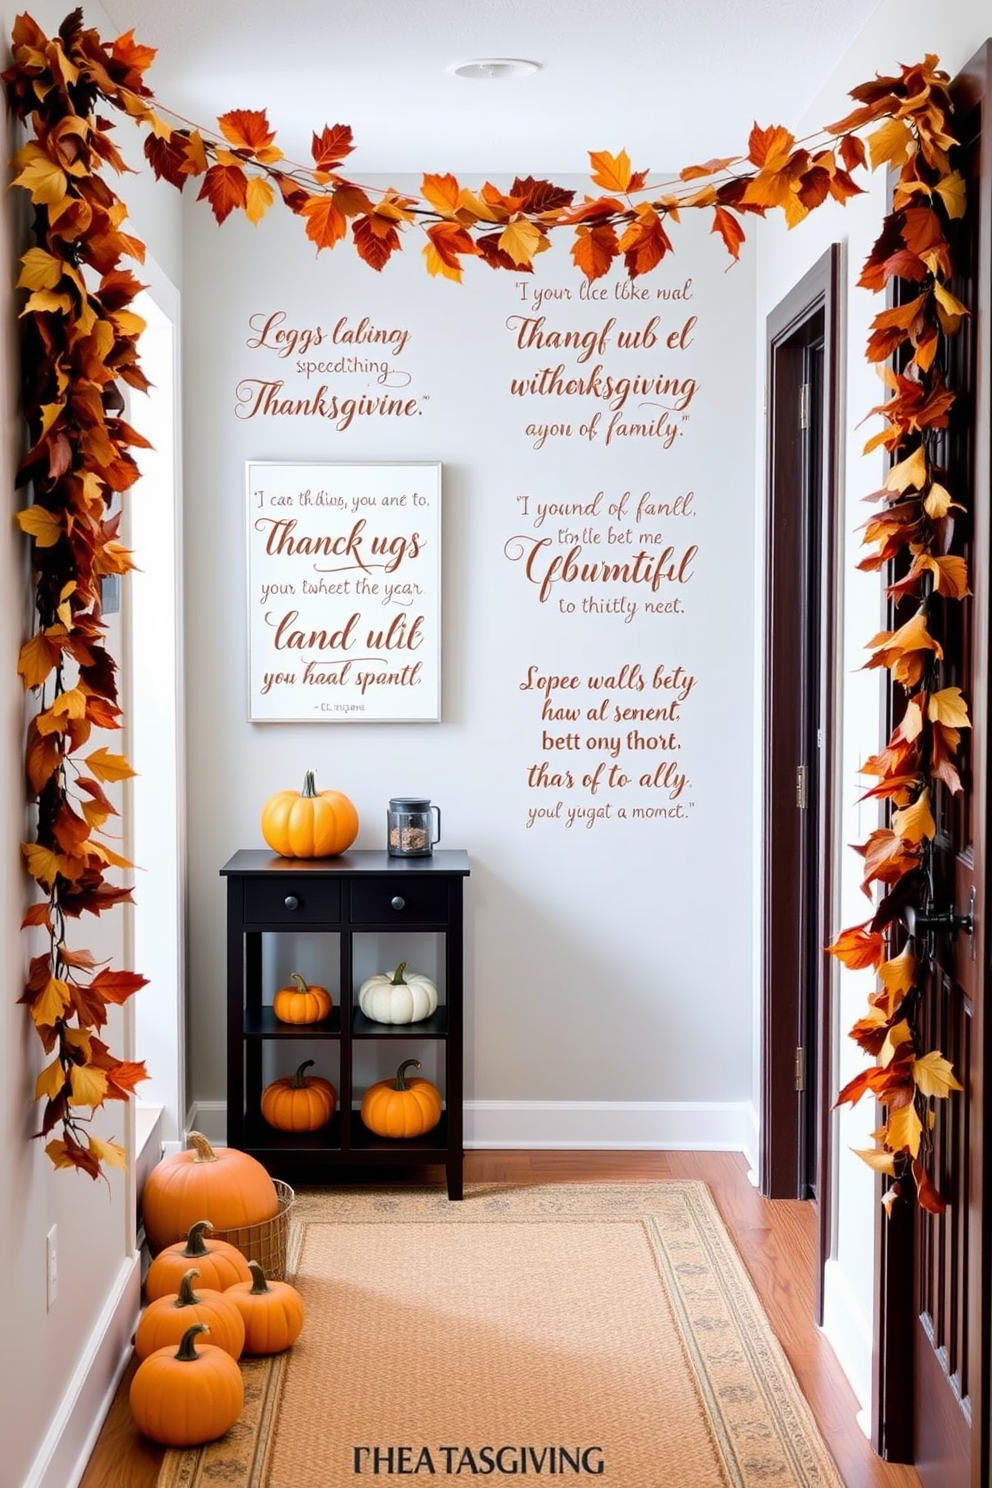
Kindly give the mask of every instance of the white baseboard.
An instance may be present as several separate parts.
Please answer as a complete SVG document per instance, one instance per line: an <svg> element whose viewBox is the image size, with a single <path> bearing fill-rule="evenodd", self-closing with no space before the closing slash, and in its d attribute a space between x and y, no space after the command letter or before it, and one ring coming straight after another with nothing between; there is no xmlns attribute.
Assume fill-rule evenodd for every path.
<svg viewBox="0 0 992 1488"><path fill-rule="evenodd" d="M741 1151L749 1155L754 1142L746 1103L523 1101L468 1100L464 1109L466 1149L542 1149L628 1150L632 1149Z"/></svg>
<svg viewBox="0 0 992 1488"><path fill-rule="evenodd" d="M859 1305L837 1260L827 1259L824 1270L824 1319L822 1331L828 1340L858 1400L860 1410L858 1419L866 1435L871 1436L872 1378L872 1323Z"/></svg>
<svg viewBox="0 0 992 1488"><path fill-rule="evenodd" d="M753 1168L757 1161L757 1115L752 1103L521 1101L467 1100L464 1106L464 1146L469 1149L519 1149L741 1151ZM226 1110L221 1101L195 1104L189 1112L190 1129L201 1131L209 1140L222 1146L226 1140Z"/></svg>
<svg viewBox="0 0 992 1488"><path fill-rule="evenodd" d="M75 1488L82 1476L131 1353L131 1341L140 1307L140 1262L137 1254L121 1262L117 1278L64 1394L51 1425L22 1488Z"/></svg>

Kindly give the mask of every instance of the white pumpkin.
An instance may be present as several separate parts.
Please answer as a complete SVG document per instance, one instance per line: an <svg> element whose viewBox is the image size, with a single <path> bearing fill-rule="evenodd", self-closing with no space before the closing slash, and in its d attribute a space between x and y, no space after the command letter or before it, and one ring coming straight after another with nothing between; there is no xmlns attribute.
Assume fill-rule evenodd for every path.
<svg viewBox="0 0 992 1488"><path fill-rule="evenodd" d="M359 992L359 1007L364 1014L376 1023L405 1024L425 1019L434 1012L438 1004L438 995L436 985L425 975L406 972L406 962L401 962L393 972L376 974L363 982Z"/></svg>

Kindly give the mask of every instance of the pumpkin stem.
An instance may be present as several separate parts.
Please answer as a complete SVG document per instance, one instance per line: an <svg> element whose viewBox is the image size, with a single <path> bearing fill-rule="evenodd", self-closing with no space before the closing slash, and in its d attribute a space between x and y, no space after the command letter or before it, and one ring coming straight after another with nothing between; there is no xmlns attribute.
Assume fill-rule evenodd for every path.
<svg viewBox="0 0 992 1488"><path fill-rule="evenodd" d="M421 1066L421 1061L413 1057L402 1062L398 1068L396 1078L391 1087L396 1090L405 1090L409 1088L404 1078L405 1072L411 1065L420 1070Z"/></svg>
<svg viewBox="0 0 992 1488"><path fill-rule="evenodd" d="M178 1308L197 1304L202 1300L195 1293L193 1289L195 1279L201 1274L198 1268L189 1268L182 1276L178 1291L177 1299L174 1305Z"/></svg>
<svg viewBox="0 0 992 1488"><path fill-rule="evenodd" d="M196 1131L190 1131L187 1137L187 1146L192 1146L195 1150L194 1163L219 1161L217 1156L207 1138L202 1134Z"/></svg>
<svg viewBox="0 0 992 1488"><path fill-rule="evenodd" d="M405 979L403 974L406 968L408 963L404 961L398 965L391 978L391 985L405 985Z"/></svg>
<svg viewBox="0 0 992 1488"><path fill-rule="evenodd" d="M208 1219L193 1223L188 1232L186 1247L181 1251L181 1255L186 1258L200 1258L210 1254L204 1240L204 1232L212 1231L214 1226Z"/></svg>
<svg viewBox="0 0 992 1488"><path fill-rule="evenodd" d="M317 794L315 783L315 774L313 770L308 770L305 774L303 788L300 794L302 798L315 798Z"/></svg>
<svg viewBox="0 0 992 1488"><path fill-rule="evenodd" d="M306 1088L307 1083L304 1072L310 1067L314 1065L315 1061L311 1059L304 1062L297 1068L293 1077L293 1089L300 1089Z"/></svg>
<svg viewBox="0 0 992 1488"><path fill-rule="evenodd" d="M183 1335L174 1358L182 1362L192 1362L202 1357L195 1351L194 1342L198 1333L210 1333L209 1325L202 1322L198 1322L191 1325Z"/></svg>
<svg viewBox="0 0 992 1488"><path fill-rule="evenodd" d="M268 1285L264 1270L259 1262L253 1259L248 1261L248 1265L252 1273L252 1285L249 1295L256 1295L268 1293L272 1290Z"/></svg>
<svg viewBox="0 0 992 1488"><path fill-rule="evenodd" d="M291 980L295 983L298 993L306 995L309 991L309 987L303 976L297 972L291 973Z"/></svg>

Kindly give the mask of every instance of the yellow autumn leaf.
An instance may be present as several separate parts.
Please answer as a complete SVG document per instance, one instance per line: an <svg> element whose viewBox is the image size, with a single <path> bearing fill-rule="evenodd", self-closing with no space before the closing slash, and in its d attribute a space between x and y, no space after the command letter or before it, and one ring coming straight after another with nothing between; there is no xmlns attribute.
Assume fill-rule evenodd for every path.
<svg viewBox="0 0 992 1488"><path fill-rule="evenodd" d="M889 1030L878 1056L879 1062L883 1068L887 1068L897 1054L901 1046L912 1041L912 1031L907 1021L903 1018Z"/></svg>
<svg viewBox="0 0 992 1488"><path fill-rule="evenodd" d="M107 1076L105 1071L86 1065L74 1065L71 1071L71 1092L68 1102L70 1106L86 1106L95 1108L101 1105L105 1099L107 1088Z"/></svg>
<svg viewBox="0 0 992 1488"><path fill-rule="evenodd" d="M960 688L955 686L941 689L929 697L927 710L930 721L956 728L967 728L971 726L968 714L967 705Z"/></svg>
<svg viewBox="0 0 992 1488"><path fill-rule="evenodd" d="M935 1050L915 1060L913 1068L914 1080L923 1095L928 1097L945 1098L953 1091L961 1091L963 1087L954 1076L952 1063Z"/></svg>
<svg viewBox="0 0 992 1488"><path fill-rule="evenodd" d="M893 830L898 836L911 843L920 843L924 838L931 839L936 835L936 825L930 809L930 792L928 786L921 793L917 800L909 806L893 812L892 821Z"/></svg>
<svg viewBox="0 0 992 1488"><path fill-rule="evenodd" d="M913 1101L890 1112L886 1129L886 1143L895 1151L908 1150L913 1157L918 1156L923 1127Z"/></svg>
<svg viewBox="0 0 992 1488"><path fill-rule="evenodd" d="M244 207L245 216L256 226L272 205L274 200L274 191L270 183L264 177L251 177L248 182Z"/></svg>
<svg viewBox="0 0 992 1488"><path fill-rule="evenodd" d="M462 283L462 270L460 264L448 262L438 251L433 242L429 241L422 250L427 271L433 278L440 275L457 283Z"/></svg>
<svg viewBox="0 0 992 1488"><path fill-rule="evenodd" d="M67 177L64 171L51 160L40 147L32 143L19 152L15 160L15 166L22 166L20 173L11 184L22 187L29 192L34 204L53 205L64 200L67 190Z"/></svg>
<svg viewBox="0 0 992 1488"><path fill-rule="evenodd" d="M887 993L887 1015L891 1017L907 992L911 989L915 980L917 969L917 962L910 945L908 944L900 954L882 963L878 969L878 975Z"/></svg>
<svg viewBox="0 0 992 1488"><path fill-rule="evenodd" d="M62 1016L70 1003L70 991L68 985L62 978L50 977L43 991L31 1006L31 1015L36 1027L53 1027Z"/></svg>
<svg viewBox="0 0 992 1488"><path fill-rule="evenodd" d="M56 293L51 290L43 289L34 292L30 295L21 312L21 318L31 314L54 314L62 316L69 316L72 308L72 301L69 295L65 293Z"/></svg>
<svg viewBox="0 0 992 1488"><path fill-rule="evenodd" d="M64 868L65 862L63 857L35 843L22 843L22 853L24 854L28 873L42 884L51 884Z"/></svg>
<svg viewBox="0 0 992 1488"><path fill-rule="evenodd" d="M967 192L965 180L959 172L955 171L945 176L937 183L936 190L941 199L950 218L954 219L962 217L966 209L966 200Z"/></svg>
<svg viewBox="0 0 992 1488"><path fill-rule="evenodd" d="M87 849L89 853L99 858L110 866L115 866L122 869L129 869L135 866L133 862L118 854L104 844L91 839L87 844Z"/></svg>
<svg viewBox="0 0 992 1488"><path fill-rule="evenodd" d="M68 1154L68 1148L66 1142L60 1139L54 1139L45 1146L45 1152L56 1169L73 1168L77 1166Z"/></svg>
<svg viewBox="0 0 992 1488"><path fill-rule="evenodd" d="M51 706L52 713L56 715L64 715L69 718L78 719L85 717L87 701L86 695L78 686L67 690L55 698Z"/></svg>
<svg viewBox="0 0 992 1488"><path fill-rule="evenodd" d="M964 509L960 503L954 502L950 494L945 487L935 481L930 487L924 500L924 509L931 518L938 520L946 516L952 508L960 510Z"/></svg>
<svg viewBox="0 0 992 1488"><path fill-rule="evenodd" d="M959 318L970 314L968 308L941 283L938 281L933 284L933 293L941 307L950 315Z"/></svg>
<svg viewBox="0 0 992 1488"><path fill-rule="evenodd" d="M23 531L33 537L39 548L53 546L62 536L64 529L61 517L38 505L34 505L16 513L16 520Z"/></svg>
<svg viewBox="0 0 992 1488"><path fill-rule="evenodd" d="M606 151L590 152L591 178L593 182L607 191L626 192L631 180L632 172L630 158L623 148L619 154L615 156Z"/></svg>
<svg viewBox="0 0 992 1488"><path fill-rule="evenodd" d="M887 475L884 488L889 491L905 492L911 486L918 491L925 487L927 471L925 452L922 443L905 459L892 466Z"/></svg>
<svg viewBox="0 0 992 1488"><path fill-rule="evenodd" d="M893 118L887 120L867 138L871 169L876 170L880 164L889 163L897 167L902 165L913 156L916 147L913 134L907 125L901 120Z"/></svg>
<svg viewBox="0 0 992 1488"><path fill-rule="evenodd" d="M125 1148L118 1143L103 1140L92 1135L88 1135L88 1142L89 1150L98 1162L125 1169L127 1165L127 1158Z"/></svg>
<svg viewBox="0 0 992 1488"><path fill-rule="evenodd" d="M51 643L46 635L40 632L22 646L19 655L17 671L21 675L25 689L40 686L47 678L54 668L60 653L59 648Z"/></svg>
<svg viewBox="0 0 992 1488"><path fill-rule="evenodd" d="M65 1084L65 1071L60 1060L57 1058L41 1071L37 1078L36 1083L35 1100L45 1097L50 1100L54 1100Z"/></svg>
<svg viewBox="0 0 992 1488"><path fill-rule="evenodd" d="M39 247L34 247L27 251L21 258L22 269L16 287L33 291L43 289L54 289L63 276L63 264L61 259Z"/></svg>
<svg viewBox="0 0 992 1488"><path fill-rule="evenodd" d="M518 267L527 266L536 254L546 249L549 245L546 237L535 224L526 220L515 220L506 226L499 238L499 246Z"/></svg>
<svg viewBox="0 0 992 1488"><path fill-rule="evenodd" d="M136 773L123 755L109 752L104 746L85 757L87 765L101 781L113 782L133 777Z"/></svg>
<svg viewBox="0 0 992 1488"><path fill-rule="evenodd" d="M871 1149L865 1150L852 1148L851 1151L875 1171L892 1176L895 1176L895 1154L879 1149Z"/></svg>

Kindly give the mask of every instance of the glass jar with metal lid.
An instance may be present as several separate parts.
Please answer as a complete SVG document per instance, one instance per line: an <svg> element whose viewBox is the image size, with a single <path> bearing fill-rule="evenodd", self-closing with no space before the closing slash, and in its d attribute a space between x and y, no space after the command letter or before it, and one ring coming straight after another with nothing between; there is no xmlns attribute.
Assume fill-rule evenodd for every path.
<svg viewBox="0 0 992 1488"><path fill-rule="evenodd" d="M441 826L440 809L426 798L414 797L397 797L390 799L387 814L387 838L388 854L394 856L418 856L431 855L433 846L440 840Z"/></svg>

